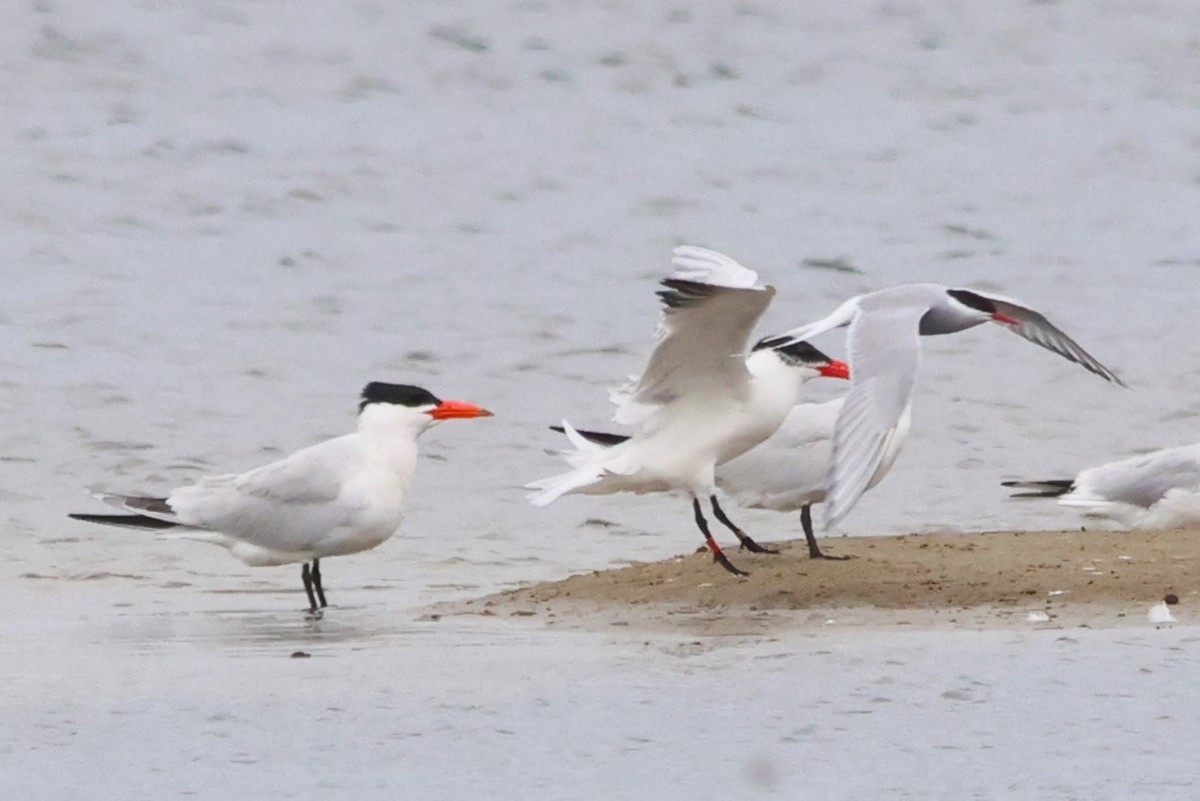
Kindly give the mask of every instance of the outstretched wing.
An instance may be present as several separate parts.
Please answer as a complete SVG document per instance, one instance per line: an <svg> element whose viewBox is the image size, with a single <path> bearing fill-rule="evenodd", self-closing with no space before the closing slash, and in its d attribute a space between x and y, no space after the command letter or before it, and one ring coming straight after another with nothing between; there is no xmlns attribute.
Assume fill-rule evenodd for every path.
<svg viewBox="0 0 1200 801"><path fill-rule="evenodd" d="M1116 374L1092 356L1070 337L1053 324L1041 313L1007 299L970 290L974 294L984 298L994 306L995 320L1024 338L1051 351L1120 386L1126 386Z"/></svg>
<svg viewBox="0 0 1200 801"><path fill-rule="evenodd" d="M684 245L674 250L676 271L663 281L659 295L663 303L658 341L643 372L627 394L620 393L614 421L629 425L643 425L659 410L679 398L699 393L727 393L735 397L748 390L749 376L744 360L752 330L776 292L773 288L757 285L757 274L718 252Z"/></svg>
<svg viewBox="0 0 1200 801"><path fill-rule="evenodd" d="M833 467L827 481L825 527L831 527L848 513L877 474L909 403L920 362L919 322L926 309L923 304L874 310L856 315L850 325L846 343L850 358L852 388L846 397L835 427Z"/></svg>
<svg viewBox="0 0 1200 801"><path fill-rule="evenodd" d="M860 310L860 304L863 296L856 296L844 302L825 318L787 331L780 335L780 338L786 338L787 342L782 344L792 344L808 340L828 331L850 324Z"/></svg>

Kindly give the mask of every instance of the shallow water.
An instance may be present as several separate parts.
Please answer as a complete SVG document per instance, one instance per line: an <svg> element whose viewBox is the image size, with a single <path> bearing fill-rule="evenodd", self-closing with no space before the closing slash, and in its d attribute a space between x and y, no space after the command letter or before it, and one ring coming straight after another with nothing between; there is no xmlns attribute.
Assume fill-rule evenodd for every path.
<svg viewBox="0 0 1200 801"><path fill-rule="evenodd" d="M216 1L183 5L34 3L8 8L1 31L4 295L0 296L0 562L9 602L8 783L91 782L111 741L130 742L122 775L148 796L213 790L243 797L302 795L301 765L319 763L336 785L381 798L405 766L427 796L543 794L610 786L645 795L763 774L765 791L793 788L815 765L828 797L842 781L882 799L930 793L915 766L947 765L947 797L1166 797L1177 779L1170 723L1099 703L1097 732L1081 741L1068 719L1100 695L1157 710L1156 681L1118 683L1099 667L1130 653L1117 634L1091 633L1054 698L1010 692L981 703L997 717L990 741L966 717L926 718L909 703L944 650L972 671L1066 669L1053 640L1013 635L887 635L882 642L927 654L895 670L905 690L886 727L850 727L854 737L774 750L762 745L762 719L797 690L841 709L854 686L845 663L793 654L747 677L732 672L768 644L668 655L626 640L502 626L415 624L416 605L689 549L698 543L683 502L662 498L567 498L542 511L524 505L519 484L556 470L549 422L605 423L605 389L641 366L655 319L654 287L678 241L717 247L754 267L780 290L762 333L809 321L855 291L924 279L1002 292L1035 304L1134 387L1123 391L998 329L928 341L910 441L893 474L859 504L837 533L1057 527L1078 522L1063 509L1006 500L1000 479L1068 475L1085 465L1195 438L1200 379L1193 313L1200 282L1196 117L1200 94L1191 10L1175 3L1015 4L966 10L952 3L741 4L362 4ZM411 382L488 405L496 418L444 425L428 434L410 513L399 536L375 551L326 566L336 614L315 625L300 618L297 570L243 568L218 550L68 522L64 513L95 508L82 488L157 491L211 472L247 468L350 428L358 388L371 379ZM928 738L944 730L994 756L977 772ZM796 532L791 518L742 512L744 525L767 541ZM875 664L879 640L853 637L819 645ZM570 673L554 703L539 707L532 676ZM1189 633L1140 634L1164 654ZM903 730L923 762L883 742ZM212 769L258 752L242 776ZM1035 763L1037 742L1072 768ZM613 698L646 724L625 729ZM1030 736L999 735L1030 716ZM296 650L315 649L313 660L282 661ZM680 675L708 677L691 694Z"/></svg>
<svg viewBox="0 0 1200 801"><path fill-rule="evenodd" d="M1039 798L1188 798L1195 794L1190 725L1195 716L1196 629L948 632L850 630L794 632L758 639L559 631L507 619L444 619L437 623L390 622L375 608L337 608L323 621L210 609L155 614L110 610L99 620L74 622L49 639L44 631L6 641L22 670L6 662L2 692L7 722L0 744L7 769L0 784L13 797L161 797L165 795L292 798L319 792L383 799L400 791L423 798L502 797L724 797Z"/></svg>

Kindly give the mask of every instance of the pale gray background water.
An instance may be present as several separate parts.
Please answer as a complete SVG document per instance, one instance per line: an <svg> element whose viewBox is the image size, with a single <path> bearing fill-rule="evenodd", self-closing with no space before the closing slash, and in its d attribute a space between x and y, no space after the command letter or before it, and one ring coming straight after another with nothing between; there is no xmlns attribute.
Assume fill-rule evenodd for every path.
<svg viewBox="0 0 1200 801"><path fill-rule="evenodd" d="M829 648L879 668L881 657L866 639L812 646L743 676L740 649L693 658L602 639L409 624L416 604L692 549L696 542L684 502L667 498L568 498L543 511L525 506L519 484L556 470L548 422L605 423L605 388L641 366L655 319L654 290L676 242L710 245L744 261L781 290L762 333L811 320L856 291L927 279L1002 292L1034 303L1133 386L1125 392L995 327L928 343L911 441L891 477L861 502L839 532L1059 527L1079 523L1069 512L1006 500L997 482L1016 476L1068 475L1086 464L1196 439L1200 377L1194 313L1200 282L1200 32L1187 2L836 3L361 3L207 2L173 5L36 1L0 10L0 229L0 486L7 659L5 781L69 790L113 770L154 797L222 787L225 797L304 793L251 766L242 784L224 772L239 751L192 751L198 728L253 740L281 773L316 760L359 777L343 786L387 798L387 781L405 775L428 795L484 794L493 774L496 796L589 794L596 780L553 757L576 690L597 705L649 703L645 772L621 760L622 718L600 716L598 760L651 795L687 768L702 794L755 760L764 713L795 687L837 709L852 688ZM497 418L441 426L428 435L411 511L400 536L370 554L330 562L328 580L343 617L313 629L290 615L300 602L294 570L248 570L217 550L69 523L66 511L96 509L82 489L159 490L213 471L243 469L350 428L357 390L370 379L412 382L490 406ZM1151 679L1127 686L1101 666L1132 652L1098 634L1063 652L1051 636L922 640L929 656L893 670L917 693L942 647L984 672L1000 653L1027 673L1062 670L1061 707L1023 692L1024 678L981 702L1001 719L990 751L969 715L931 726L980 754L972 769L944 760L950 797L1166 797L1170 791L1113 764L1148 747L1162 782L1177 781L1182 751L1169 725L1099 704L1103 744L1064 735L1090 697L1161 698ZM845 776L828 754L857 754L856 788L880 799L930 794L908 757L880 740L834 726L818 769L788 748L768 761L778 791ZM577 647L585 684L547 702L516 679L480 676L454 710L436 715L426 701L454 694L484 659L524 676L552 670ZM343 715L300 739L292 700L301 692ZM698 701L738 686L736 707L758 698L752 714L708 719ZM389 696L395 729L365 724L364 679ZM934 755L930 721L886 707L912 746ZM508 746L460 745L480 713L499 719ZM533 788L498 753L564 766ZM795 533L787 517L742 513L755 535L768 540ZM1053 765L1011 744L1026 735L1072 766L1059 786ZM131 746L118 769L78 735ZM277 659L299 647L338 658L329 668ZM1186 647L1161 669L1183 683L1192 667ZM1136 646L1170 649L1190 637L1175 631ZM623 669L648 673L646 697L628 687ZM105 729L123 718L141 727L139 737ZM857 273L804 266L839 258ZM166 744L155 762L138 743ZM424 755L404 770L394 753ZM1028 779L1005 784L1014 761ZM818 343L840 354L837 334Z"/></svg>

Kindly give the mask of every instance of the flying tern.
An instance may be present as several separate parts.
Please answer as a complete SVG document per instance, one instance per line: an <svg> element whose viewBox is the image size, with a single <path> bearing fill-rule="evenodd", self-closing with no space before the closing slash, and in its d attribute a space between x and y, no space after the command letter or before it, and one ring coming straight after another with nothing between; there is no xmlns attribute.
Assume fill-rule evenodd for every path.
<svg viewBox="0 0 1200 801"><path fill-rule="evenodd" d="M811 558L839 559L823 552L816 541L811 518L811 506L826 499L826 479L832 465L835 424L844 403L844 397L820 403L801 403L794 407L778 430L766 440L740 456L717 467L716 484L723 491L735 498L739 506L785 512L800 511L801 524ZM911 422L911 406L907 404L884 446L884 455L865 489L877 485L890 470L907 437Z"/></svg>
<svg viewBox="0 0 1200 801"><path fill-rule="evenodd" d="M904 411L909 405L921 358L920 336L951 334L988 322L996 323L1118 385L1124 386L1121 380L1039 312L1013 301L972 290L948 288L937 284L915 284L892 287L849 299L822 320L783 333L791 341L806 340L833 329L848 325L847 346L853 383L838 414L834 435L832 466L826 480L825 528L829 528L846 515L880 471Z"/></svg>

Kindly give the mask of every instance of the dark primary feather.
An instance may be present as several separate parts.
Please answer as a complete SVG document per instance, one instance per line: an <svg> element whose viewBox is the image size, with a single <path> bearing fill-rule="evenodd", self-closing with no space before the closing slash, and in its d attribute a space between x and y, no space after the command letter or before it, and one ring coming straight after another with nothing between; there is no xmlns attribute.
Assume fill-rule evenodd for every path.
<svg viewBox="0 0 1200 801"><path fill-rule="evenodd" d="M176 527L178 524L140 515L112 515L69 513L69 518L86 522L145 529L164 529Z"/></svg>
<svg viewBox="0 0 1200 801"><path fill-rule="evenodd" d="M728 288L688 280L668 278L661 281L661 285L668 288L656 293L668 309L681 309L698 304Z"/></svg>
<svg viewBox="0 0 1200 801"><path fill-rule="evenodd" d="M707 392L738 398L747 392L750 376L743 359L729 357L746 354L750 332L773 298L775 290L769 287L734 287L708 284L677 278L663 280L661 317L656 335L657 342L640 376L613 418L624 424L641 425L662 408L681 398Z"/></svg>
<svg viewBox="0 0 1200 801"><path fill-rule="evenodd" d="M1124 382L1111 370L1096 359L1081 346L1053 324L1042 314L1015 303L999 299L988 299L994 308L993 313L1000 313L1017 320L1019 324L1008 327L1020 336L1067 359L1080 365L1089 371L1119 386L1125 387Z"/></svg>
<svg viewBox="0 0 1200 801"><path fill-rule="evenodd" d="M1027 490L1028 492L1013 493L1010 497L1021 498L1054 497L1059 497L1070 492L1075 482L1071 479L1054 479L1052 480L1030 481L1008 481L1002 482L1002 486Z"/></svg>
<svg viewBox="0 0 1200 801"><path fill-rule="evenodd" d="M968 290L962 289L946 289L947 294L966 306L986 314L993 314L997 311L995 303L991 299Z"/></svg>
<svg viewBox="0 0 1200 801"><path fill-rule="evenodd" d="M577 433L592 442L609 447L617 445L629 439L626 435L613 434L600 432L577 430ZM561 433L565 433L563 426L550 426L551 430Z"/></svg>

